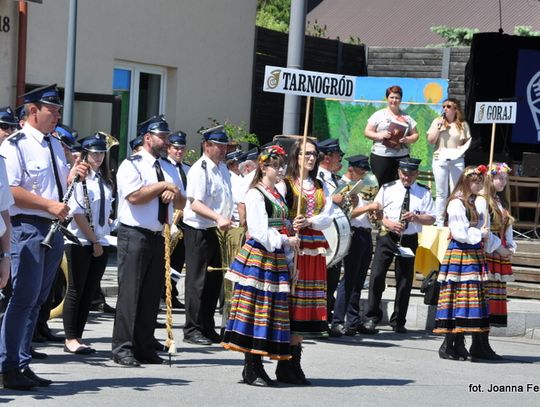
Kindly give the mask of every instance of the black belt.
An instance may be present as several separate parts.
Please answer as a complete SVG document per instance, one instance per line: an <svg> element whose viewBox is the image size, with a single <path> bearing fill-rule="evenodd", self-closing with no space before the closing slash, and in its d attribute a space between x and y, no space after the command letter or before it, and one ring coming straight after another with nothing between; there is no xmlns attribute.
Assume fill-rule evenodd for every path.
<svg viewBox="0 0 540 407"><path fill-rule="evenodd" d="M17 215L11 216L11 222L15 221L31 223L41 222L50 224L53 220L53 219L48 218L36 215L19 214Z"/></svg>
<svg viewBox="0 0 540 407"><path fill-rule="evenodd" d="M122 223L120 223L121 226L139 231L139 232L155 236L162 235L162 231L153 231L142 227L136 226L127 225Z"/></svg>
<svg viewBox="0 0 540 407"><path fill-rule="evenodd" d="M351 229L354 231L360 231L370 233L372 232L372 229L370 228L351 226Z"/></svg>

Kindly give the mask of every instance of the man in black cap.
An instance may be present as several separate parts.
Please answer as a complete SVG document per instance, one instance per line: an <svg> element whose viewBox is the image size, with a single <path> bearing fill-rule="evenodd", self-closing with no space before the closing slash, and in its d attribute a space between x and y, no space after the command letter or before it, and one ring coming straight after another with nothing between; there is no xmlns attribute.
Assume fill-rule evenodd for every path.
<svg viewBox="0 0 540 407"><path fill-rule="evenodd" d="M11 135L11 134L17 130L18 126L18 121L15 116L11 108L9 106L0 108L0 145L4 139Z"/></svg>
<svg viewBox="0 0 540 407"><path fill-rule="evenodd" d="M323 154L323 158L320 163L319 166L317 179L324 183L329 194L326 198L331 199L338 205L342 204L343 198L340 194L334 196L334 192L338 186L342 184L341 180L337 174L342 167L341 160L344 154L341 150L338 139L327 139L318 143L319 150ZM334 308L335 300L334 294L338 285L340 277L342 264L340 260L337 264L327 268L327 320L329 324L332 323L332 317ZM330 330L330 335L333 336L338 332Z"/></svg>
<svg viewBox="0 0 540 407"><path fill-rule="evenodd" d="M187 184L187 175L191 166L183 162L185 156L186 148L186 133L181 130L169 135L168 160L177 168L181 182L180 188L184 196ZM185 262L185 249L184 238L179 239L171 255L171 267L180 273L181 273ZM176 309L184 309L185 306L178 298L179 293L175 283L171 275L172 291L172 307ZM183 231L184 228L182 219L181 218L176 226Z"/></svg>
<svg viewBox="0 0 540 407"><path fill-rule="evenodd" d="M383 208L382 227L377 239L370 279L366 328L373 329L382 319L383 314L380 308L381 298L385 288L385 280L388 268L396 256L395 266L396 292L393 314L389 317L389 322L393 330L397 333L406 333L405 323L414 274L414 257L418 244L418 235L423 225L432 225L435 221L435 211L432 197L429 188L416 182L420 160L412 158L405 158L399 161L398 180L383 185L375 198L374 202L379 204L379 208ZM405 248L409 248L412 254L408 252Z"/></svg>
<svg viewBox="0 0 540 407"><path fill-rule="evenodd" d="M165 361L157 355L155 348L154 330L164 282L164 243L163 230L165 223L171 223L173 218L173 208L182 209L186 201L178 186L181 182L176 167L161 157L166 154L168 145L169 127L164 117L160 114L138 125L138 133L143 139L143 147L139 153L131 156L122 162L117 173L118 197L118 276L119 288L112 339L113 362L123 366L136 367L141 363L160 364Z"/></svg>
<svg viewBox="0 0 540 407"><path fill-rule="evenodd" d="M358 198L358 205L351 211L351 242L348 253L343 260L344 274L338 285L331 329L332 336L339 336L344 335L353 336L357 333L368 334L375 334L378 330L365 328L359 312L359 304L361 291L363 287L371 261L373 248L372 243L371 224L368 216L369 212L378 210L378 204L374 202L368 202L359 193ZM365 177L370 168L368 157L363 155L356 155L346 159L349 163L347 171L343 176L341 181L354 184Z"/></svg>
<svg viewBox="0 0 540 407"><path fill-rule="evenodd" d="M221 271L208 271L208 266L221 267L220 246L216 229L229 230L232 226L233 200L229 173L224 163L229 138L221 125L203 132L203 155L193 164L188 175L186 195L188 199L184 213L185 232L184 237L187 255L186 262L185 299L186 307L186 322L184 328L184 341L194 344L207 345L220 342L221 336L215 331L214 314L221 289L223 276Z"/></svg>
<svg viewBox="0 0 540 407"><path fill-rule="evenodd" d="M31 359L30 346L39 310L49 293L63 254L64 245L62 233L58 230L52 238L51 247L47 248L41 244L48 232L54 219L63 221L69 213L69 206L62 202L67 186L68 176L73 179L77 173L84 179L89 165L80 163L73 167L70 173L60 142L49 135L54 129L60 117L61 102L55 84L30 91L23 96L27 119L22 130L8 137L0 149L0 153L6 157L6 167L9 183L15 202L9 209L13 231L10 253L4 253L4 257L12 256L11 272L12 276L12 294L3 319L0 337L0 369L3 375L3 384L5 388L26 389L38 386L47 386L52 382L37 376L29 367Z"/></svg>

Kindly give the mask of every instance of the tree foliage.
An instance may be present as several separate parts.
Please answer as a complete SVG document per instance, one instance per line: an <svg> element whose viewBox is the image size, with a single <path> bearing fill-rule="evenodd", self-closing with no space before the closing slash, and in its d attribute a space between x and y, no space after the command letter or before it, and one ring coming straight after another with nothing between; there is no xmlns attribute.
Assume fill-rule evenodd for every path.
<svg viewBox="0 0 540 407"><path fill-rule="evenodd" d="M257 0L257 8L256 25L261 27L283 32L288 32L289 26L290 12L291 0Z"/></svg>
<svg viewBox="0 0 540 407"><path fill-rule="evenodd" d="M431 45L431 47L461 47L470 46L474 34L479 32L479 30L475 28L440 26L431 27L431 31L441 36L446 42L441 44ZM516 26L514 29L514 35L523 36L540 36L540 31L532 31L532 26Z"/></svg>

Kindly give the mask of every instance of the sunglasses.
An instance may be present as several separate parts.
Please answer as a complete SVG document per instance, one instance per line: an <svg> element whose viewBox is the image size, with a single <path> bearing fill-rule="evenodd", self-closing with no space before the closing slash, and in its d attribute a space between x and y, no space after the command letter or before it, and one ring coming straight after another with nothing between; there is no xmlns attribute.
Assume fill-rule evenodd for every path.
<svg viewBox="0 0 540 407"><path fill-rule="evenodd" d="M454 108L454 106L450 105L444 105L441 107L446 108Z"/></svg>
<svg viewBox="0 0 540 407"><path fill-rule="evenodd" d="M4 130L5 131L9 130L13 130L17 127L9 124L4 123L0 123L0 129Z"/></svg>

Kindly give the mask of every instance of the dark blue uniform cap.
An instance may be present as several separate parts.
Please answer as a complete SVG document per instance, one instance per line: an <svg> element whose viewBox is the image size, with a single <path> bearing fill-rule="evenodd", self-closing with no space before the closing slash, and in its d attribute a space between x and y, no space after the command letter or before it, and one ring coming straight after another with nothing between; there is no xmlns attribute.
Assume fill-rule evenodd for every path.
<svg viewBox="0 0 540 407"><path fill-rule="evenodd" d="M203 136L203 140L213 142L219 144L228 144L229 140L226 132L223 126L221 125L215 127L200 131Z"/></svg>
<svg viewBox="0 0 540 407"><path fill-rule="evenodd" d="M327 139L317 143L319 150L324 154L329 154L333 152L338 152L342 155L344 154L341 150L339 144L339 140L337 139Z"/></svg>
<svg viewBox="0 0 540 407"><path fill-rule="evenodd" d="M239 157L243 156L244 154L242 150L236 150L226 154L226 161L234 160L239 161Z"/></svg>
<svg viewBox="0 0 540 407"><path fill-rule="evenodd" d="M147 133L150 132L155 134L170 133L169 125L165 119L164 115L156 115L147 120L143 122L138 124L138 133L137 131L138 136L143 136Z"/></svg>
<svg viewBox="0 0 540 407"><path fill-rule="evenodd" d="M404 158L399 161L399 169L403 170L404 171L417 171L421 162L421 160L420 159L412 158Z"/></svg>
<svg viewBox="0 0 540 407"><path fill-rule="evenodd" d="M10 106L5 106L7 107L0 108L0 123L3 123L14 126L14 127L18 125L18 121L15 116L13 111Z"/></svg>
<svg viewBox="0 0 540 407"><path fill-rule="evenodd" d="M246 156L246 160L253 160L253 161L257 160L257 158L259 154L259 149L256 147L253 148L247 151Z"/></svg>
<svg viewBox="0 0 540 407"><path fill-rule="evenodd" d="M27 119L26 118L26 111L24 107L24 105L22 105L16 108L16 112L17 118L19 121Z"/></svg>
<svg viewBox="0 0 540 407"><path fill-rule="evenodd" d="M55 131L60 141L64 144L70 149L76 144L76 140L78 135L77 131L73 129L68 126L62 124L58 124L55 128Z"/></svg>
<svg viewBox="0 0 540 407"><path fill-rule="evenodd" d="M129 143L131 150L135 150L138 147L143 145L143 140L142 136L140 136L133 139L129 142Z"/></svg>
<svg viewBox="0 0 540 407"><path fill-rule="evenodd" d="M106 136L102 133L98 132L93 135L80 140L80 143L83 149L89 152L106 152L107 150Z"/></svg>
<svg viewBox="0 0 540 407"><path fill-rule="evenodd" d="M364 155L357 155L346 158L346 159L349 163L349 166L358 168L363 169L367 171L371 170L368 157Z"/></svg>
<svg viewBox="0 0 540 407"><path fill-rule="evenodd" d="M22 95L24 104L37 102L62 107L58 91L56 84L50 85L35 89Z"/></svg>
<svg viewBox="0 0 540 407"><path fill-rule="evenodd" d="M172 145L181 147L186 145L186 133L182 131L177 131L179 132L174 133L169 136L169 143Z"/></svg>
<svg viewBox="0 0 540 407"><path fill-rule="evenodd" d="M75 153L80 152L82 152L83 149L81 145L80 144L76 144L70 148L71 152Z"/></svg>

